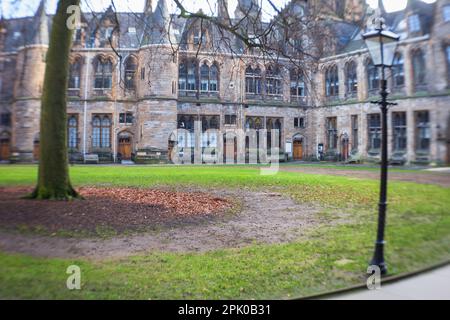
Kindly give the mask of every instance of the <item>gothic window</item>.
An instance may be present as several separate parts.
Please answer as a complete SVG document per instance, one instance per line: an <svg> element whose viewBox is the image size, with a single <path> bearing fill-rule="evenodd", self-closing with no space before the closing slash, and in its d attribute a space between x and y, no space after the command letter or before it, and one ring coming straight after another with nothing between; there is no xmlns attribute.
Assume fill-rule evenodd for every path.
<svg viewBox="0 0 450 320"><path fill-rule="evenodd" d="M405 82L404 65L404 60L402 54L398 53L396 53L394 59L392 71L393 75L393 84L394 88L399 88L404 87Z"/></svg>
<svg viewBox="0 0 450 320"><path fill-rule="evenodd" d="M187 66L185 63L181 63L179 66L179 83L178 81L179 86L178 86L180 91L185 91L187 88Z"/></svg>
<svg viewBox="0 0 450 320"><path fill-rule="evenodd" d="M75 60L70 66L69 75L69 89L80 89L81 69L81 63L80 59Z"/></svg>
<svg viewBox="0 0 450 320"><path fill-rule="evenodd" d="M197 80L196 63L192 61L190 61L187 65L187 90L190 91L196 91L197 89Z"/></svg>
<svg viewBox="0 0 450 320"><path fill-rule="evenodd" d="M218 68L216 64L213 64L210 69L210 80L209 78L210 84L210 91L213 92L218 92L219 90L219 72Z"/></svg>
<svg viewBox="0 0 450 320"><path fill-rule="evenodd" d="M337 149L338 134L337 133L337 120L336 116L331 118L327 118L326 124L327 132L327 145L329 150L333 150Z"/></svg>
<svg viewBox="0 0 450 320"><path fill-rule="evenodd" d="M337 97L339 94L339 81L338 70L337 66L332 66L327 69L325 74L325 78L326 96L329 97Z"/></svg>
<svg viewBox="0 0 450 320"><path fill-rule="evenodd" d="M209 66L205 63L201 66L200 73L200 78L201 86L200 90L203 92L208 92L209 90L209 76L210 70Z"/></svg>
<svg viewBox="0 0 450 320"><path fill-rule="evenodd" d="M380 88L380 80L378 67L374 66L374 65L371 59L367 67L368 85L369 93L371 94L375 94Z"/></svg>
<svg viewBox="0 0 450 320"><path fill-rule="evenodd" d="M98 58L96 62L95 75L95 89L111 89L112 87L112 76L113 66L112 62L108 59L104 60L100 58Z"/></svg>
<svg viewBox="0 0 450 320"><path fill-rule="evenodd" d="M431 131L429 115L429 111L422 111L416 113L416 150L419 152L429 152L431 139Z"/></svg>
<svg viewBox="0 0 450 320"><path fill-rule="evenodd" d="M368 121L369 129L368 131L369 137L368 145L369 151L375 152L379 152L379 151L381 147L381 119L380 114L372 114L368 115Z"/></svg>
<svg viewBox="0 0 450 320"><path fill-rule="evenodd" d="M199 86L198 71L198 67L197 63L193 60L187 61L187 60L182 62L179 66L179 77L178 86L180 91L189 91L194 92L198 90ZM205 83L205 90L207 86Z"/></svg>
<svg viewBox="0 0 450 320"><path fill-rule="evenodd" d="M246 70L246 93L249 94L259 95L262 94L262 88L261 83L262 79L261 74L261 69L259 68L253 69L250 65Z"/></svg>
<svg viewBox="0 0 450 320"><path fill-rule="evenodd" d="M111 121L110 116L106 115L98 115L94 116L92 124L93 126L92 142L93 148L111 148Z"/></svg>
<svg viewBox="0 0 450 320"><path fill-rule="evenodd" d="M297 98L300 97L305 97L306 95L306 88L304 78L302 71L296 70L291 70L290 73L290 91L291 97Z"/></svg>
<svg viewBox="0 0 450 320"><path fill-rule="evenodd" d="M125 67L125 88L129 90L134 90L136 87L136 81L137 63L136 59L134 57L130 57L126 60Z"/></svg>
<svg viewBox="0 0 450 320"><path fill-rule="evenodd" d="M357 151L359 147L359 125L358 116L356 115L352 115L351 118L352 139L352 149L353 151Z"/></svg>
<svg viewBox="0 0 450 320"><path fill-rule="evenodd" d="M205 63L201 66L200 71L200 91L204 93L205 92L217 92L218 90L218 69L216 65L215 64L210 67Z"/></svg>
<svg viewBox="0 0 450 320"><path fill-rule="evenodd" d="M356 63L353 61L349 63L348 63L346 67L346 84L347 96L353 97L357 94L358 88L357 67Z"/></svg>
<svg viewBox="0 0 450 320"><path fill-rule="evenodd" d="M270 95L282 95L282 80L280 72L280 69L277 67L268 66L266 73L266 84L267 94Z"/></svg>
<svg viewBox="0 0 450 320"><path fill-rule="evenodd" d="M421 50L417 50L412 54L412 58L414 81L415 88L416 90L420 90L422 86L426 85L426 70L424 56L422 51Z"/></svg>
<svg viewBox="0 0 450 320"><path fill-rule="evenodd" d="M393 148L394 152L405 151L406 151L407 147L407 126L406 113L404 112L396 112L392 114L393 128Z"/></svg>
<svg viewBox="0 0 450 320"><path fill-rule="evenodd" d="M68 148L71 149L77 149L78 145L78 120L76 115L70 115L68 119Z"/></svg>

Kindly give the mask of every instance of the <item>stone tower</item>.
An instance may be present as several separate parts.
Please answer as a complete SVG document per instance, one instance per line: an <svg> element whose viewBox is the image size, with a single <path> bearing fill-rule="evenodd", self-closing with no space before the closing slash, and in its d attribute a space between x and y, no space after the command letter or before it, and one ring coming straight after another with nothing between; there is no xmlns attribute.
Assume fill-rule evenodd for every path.
<svg viewBox="0 0 450 320"><path fill-rule="evenodd" d="M177 58L171 44L172 36L173 37L170 26L171 17L167 0L159 0L154 12L151 16L147 18L151 26L144 38L145 40L139 54L141 63L141 77L139 94L141 99L138 110L138 119L140 136L138 140L138 157L167 157L170 136L177 127L177 87L178 67Z"/></svg>
<svg viewBox="0 0 450 320"><path fill-rule="evenodd" d="M18 51L16 69L17 79L14 91L14 99L12 116L13 134L12 139L13 147L13 151L18 154L19 160L26 161L37 160L39 153L39 135L35 132L39 132L41 99L46 63L46 55L48 50L49 40L49 34L48 21L46 11L46 1L42 0L34 17L32 28L29 32L27 43Z"/></svg>
<svg viewBox="0 0 450 320"><path fill-rule="evenodd" d="M222 22L226 22L229 21L230 17L229 13L228 0L218 0L218 4L217 13L218 17Z"/></svg>

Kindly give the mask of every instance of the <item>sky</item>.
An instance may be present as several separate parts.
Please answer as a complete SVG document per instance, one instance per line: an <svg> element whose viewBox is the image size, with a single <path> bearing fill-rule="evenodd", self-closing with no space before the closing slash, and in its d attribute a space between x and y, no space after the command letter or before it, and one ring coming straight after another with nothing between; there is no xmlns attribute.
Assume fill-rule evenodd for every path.
<svg viewBox="0 0 450 320"><path fill-rule="evenodd" d="M1 8L1 12L6 18L15 17L28 16L33 14L36 10L39 4L40 0L0 0ZM214 12L215 8L212 8L216 2L215 0L181 0L188 10L195 11L201 9L206 13ZM145 0L113 0L118 11L131 11L138 12L143 10ZM83 9L87 11L100 11L106 8L111 4L111 0L81 0ZM408 0L384 0L384 5L387 11L395 11L404 9ZM266 21L275 13L266 0L262 0L263 4L264 17ZM48 13L54 13L56 9L57 0L47 0L48 6ZM230 13L233 13L238 1L239 0L229 0ZM272 0L278 6L283 7L290 0ZM366 0L369 5L376 8L378 0ZM173 6L172 11L175 11L176 8L172 1L168 0ZM435 0L422 0L425 2L435 2ZM155 8L157 0L153 0Z"/></svg>

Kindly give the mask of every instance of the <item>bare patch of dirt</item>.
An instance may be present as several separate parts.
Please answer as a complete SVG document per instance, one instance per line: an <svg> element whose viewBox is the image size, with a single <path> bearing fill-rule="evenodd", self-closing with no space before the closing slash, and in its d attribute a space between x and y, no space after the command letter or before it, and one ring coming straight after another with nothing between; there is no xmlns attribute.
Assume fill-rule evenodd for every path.
<svg viewBox="0 0 450 320"><path fill-rule="evenodd" d="M280 167L280 171L293 172L299 172L307 174L318 174L340 176L365 179L373 179L377 180L380 179L380 173L377 171L363 170L339 169L302 166L296 167ZM450 187L450 173L430 173L398 172L389 172L389 180L398 181L419 183L420 184L427 184L436 185L447 188Z"/></svg>
<svg viewBox="0 0 450 320"><path fill-rule="evenodd" d="M32 231L39 230L48 234L65 232L69 234L98 235L102 233L123 234L121 233L152 229L180 224L194 222L220 214L232 207L232 203L228 200L198 192L194 193L177 192L149 189L117 188L99 188L85 187L78 190L85 200L65 201L42 201L21 199L22 196L27 194L31 190L20 188L0 188L0 226L7 229L24 229Z"/></svg>
<svg viewBox="0 0 450 320"><path fill-rule="evenodd" d="M204 219L203 223L191 224L175 224L170 227L153 232L138 235L120 236L108 239L85 239L63 238L29 235L0 231L0 249L9 252L22 253L35 256L72 258L81 257L96 259L121 257L154 251L183 252L202 252L220 249L244 247L256 243L271 244L291 242L301 237L309 230L320 223L317 208L303 204L297 204L293 200L278 193L254 192L240 190L239 192L233 191L214 191L213 198L233 198L241 203L243 209L238 213L213 219Z"/></svg>

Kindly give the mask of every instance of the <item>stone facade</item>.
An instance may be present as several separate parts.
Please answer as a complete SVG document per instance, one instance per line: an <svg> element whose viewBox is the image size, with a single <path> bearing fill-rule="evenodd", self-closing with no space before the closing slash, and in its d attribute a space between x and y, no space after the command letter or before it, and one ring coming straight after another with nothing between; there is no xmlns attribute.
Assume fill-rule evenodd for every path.
<svg viewBox="0 0 450 320"><path fill-rule="evenodd" d="M166 0L160 0L155 11L151 10L152 1L147 1L145 12L137 15L152 26L151 39L144 41L146 27L133 20L133 14L119 14L120 32L115 31L110 9L94 25L90 16L84 14L82 28L75 35L71 58L72 65L80 63L68 92L68 114L74 121L69 128L69 147L73 161L82 161L84 154L100 154L102 161L116 161L129 158L142 163L166 162L171 157L169 153L174 147L195 147L181 144L175 132L177 128L186 128L192 119L202 122L204 127L217 128L236 135L236 158L245 161L248 147L242 132L253 126L260 128L281 126L282 160L358 160L379 161L378 129L372 115L380 113L378 106L369 102L378 99L378 90L370 87L369 56L361 39L361 29L338 51L321 59L318 69L310 72L305 87L307 95L291 96L290 61L280 59L279 90L270 94L268 80L263 78L264 94L248 94L246 69L250 66L268 75L268 64L263 57L256 55L235 54L196 47L195 35L184 30L189 22L169 21ZM432 4L411 0L404 12L385 13L387 20L402 37L398 50L402 58L403 83L396 86L395 70L388 71L390 97L399 104L389 111L389 150L391 159L404 163L444 164L450 162L450 95L449 74L450 18L444 13L450 11L450 1L440 0ZM44 0L35 17L0 21L1 112L0 137L2 144L1 160L33 161L39 155L39 113L48 37L45 33L52 23L45 14ZM326 75L330 67L337 67L339 91L336 96L327 96L329 84ZM356 64L357 91L350 90L347 70L350 63ZM346 13L357 12L361 17L365 9L359 1L349 1L349 8L336 8ZM183 65L188 68L190 61L195 61L197 76L190 84L189 72L183 73ZM179 36L159 34L160 41L155 41L155 30L168 29L168 22ZM105 40L103 34L110 30L121 60ZM415 53L422 52L424 79L420 78ZM172 40L180 42L181 37L189 38L188 45L174 51ZM418 16L422 29L412 32L410 24L413 15ZM202 83L200 68L205 65L210 71L209 82ZM227 146L227 153L233 145L218 136L216 148ZM111 69L99 70L99 61L111 61ZM33 22L37 27L25 32L19 27ZM400 113L405 122L398 124L393 117ZM214 66L217 71L217 82L211 81ZM128 61L134 61L134 67L129 71ZM293 1L293 5L307 5L300 1ZM218 151L218 159L222 159L223 151Z"/></svg>

